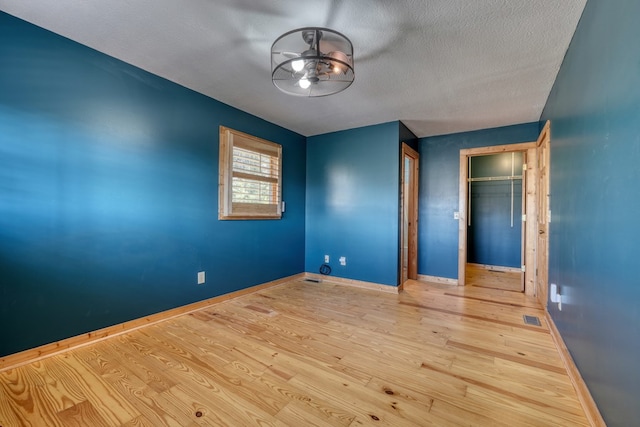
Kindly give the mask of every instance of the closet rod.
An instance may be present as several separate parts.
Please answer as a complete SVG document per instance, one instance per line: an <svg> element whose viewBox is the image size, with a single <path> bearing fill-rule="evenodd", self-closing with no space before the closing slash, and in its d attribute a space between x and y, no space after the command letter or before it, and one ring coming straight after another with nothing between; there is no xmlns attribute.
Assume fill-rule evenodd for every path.
<svg viewBox="0 0 640 427"><path fill-rule="evenodd" d="M523 176L497 176L495 177L488 177L468 178L469 183L470 182L474 182L493 181L500 181L517 180L521 180Z"/></svg>

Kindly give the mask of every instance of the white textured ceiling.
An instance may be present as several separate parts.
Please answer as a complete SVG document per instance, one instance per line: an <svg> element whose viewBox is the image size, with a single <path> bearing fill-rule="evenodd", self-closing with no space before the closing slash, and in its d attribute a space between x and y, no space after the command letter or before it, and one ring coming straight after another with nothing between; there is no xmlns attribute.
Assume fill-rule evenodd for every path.
<svg viewBox="0 0 640 427"><path fill-rule="evenodd" d="M401 120L419 137L480 129L539 120L543 108L586 1L582 0L174 0L0 0L1 10L306 136L397 120ZM270 46L284 32L304 26L323 26L342 32L353 41L356 77L354 84L342 93L324 98L298 98L281 93L270 81Z"/></svg>

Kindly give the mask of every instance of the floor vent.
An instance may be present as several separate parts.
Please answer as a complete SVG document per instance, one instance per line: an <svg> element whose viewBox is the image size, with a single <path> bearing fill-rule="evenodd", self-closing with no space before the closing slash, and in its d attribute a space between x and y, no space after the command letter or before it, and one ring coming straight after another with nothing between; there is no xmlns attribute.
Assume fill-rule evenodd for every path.
<svg viewBox="0 0 640 427"><path fill-rule="evenodd" d="M524 323L528 325L541 326L541 323L539 318L535 316L525 315L523 315L524 321Z"/></svg>
<svg viewBox="0 0 640 427"><path fill-rule="evenodd" d="M317 283L321 283L321 280L319 279L309 278L305 278L304 281L306 282Z"/></svg>

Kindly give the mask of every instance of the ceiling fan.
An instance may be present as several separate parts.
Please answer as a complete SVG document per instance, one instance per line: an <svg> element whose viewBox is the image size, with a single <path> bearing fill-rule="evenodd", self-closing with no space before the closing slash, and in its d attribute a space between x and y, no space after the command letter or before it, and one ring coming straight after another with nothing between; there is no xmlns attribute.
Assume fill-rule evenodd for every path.
<svg viewBox="0 0 640 427"><path fill-rule="evenodd" d="M341 33L327 28L317 27L305 27L288 32L279 37L273 44L271 49L272 69L272 80L275 86L282 91L291 95L311 97L325 96L340 92L351 85L355 77L353 63L353 46L350 40Z"/></svg>

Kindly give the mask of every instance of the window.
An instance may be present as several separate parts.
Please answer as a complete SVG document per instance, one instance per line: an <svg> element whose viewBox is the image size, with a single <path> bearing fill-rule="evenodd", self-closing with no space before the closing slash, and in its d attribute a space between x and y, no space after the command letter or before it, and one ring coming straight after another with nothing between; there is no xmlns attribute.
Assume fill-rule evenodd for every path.
<svg viewBox="0 0 640 427"><path fill-rule="evenodd" d="M281 145L254 137L225 127L220 125L219 187L219 219L223 220L238 219L281 219Z"/></svg>

